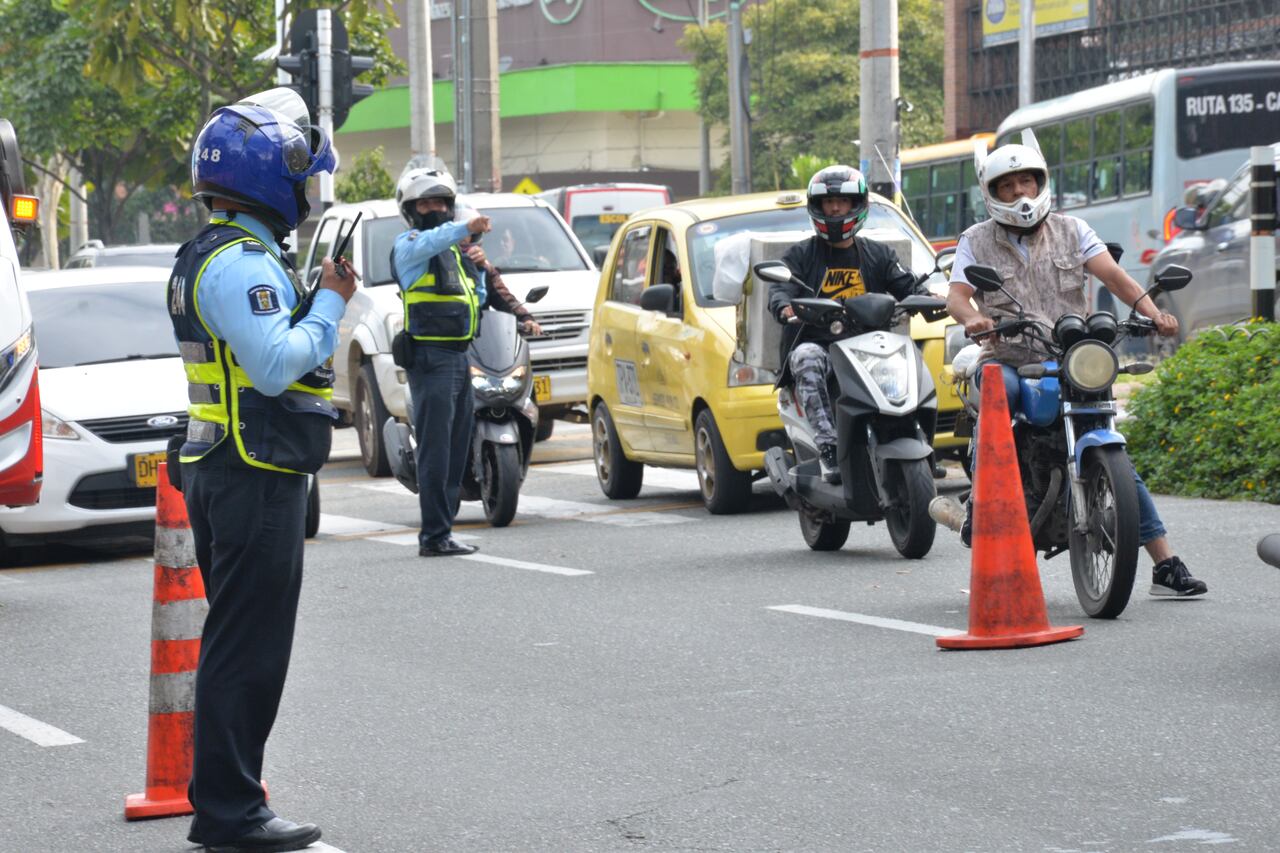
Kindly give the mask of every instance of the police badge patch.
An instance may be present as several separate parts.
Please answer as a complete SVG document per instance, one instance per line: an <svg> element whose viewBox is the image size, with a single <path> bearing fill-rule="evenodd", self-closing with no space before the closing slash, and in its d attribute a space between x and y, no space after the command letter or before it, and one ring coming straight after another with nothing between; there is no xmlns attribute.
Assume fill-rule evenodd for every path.
<svg viewBox="0 0 1280 853"><path fill-rule="evenodd" d="M248 294L251 310L255 315L266 315L278 312L280 308L278 297L273 287L262 283L249 289Z"/></svg>

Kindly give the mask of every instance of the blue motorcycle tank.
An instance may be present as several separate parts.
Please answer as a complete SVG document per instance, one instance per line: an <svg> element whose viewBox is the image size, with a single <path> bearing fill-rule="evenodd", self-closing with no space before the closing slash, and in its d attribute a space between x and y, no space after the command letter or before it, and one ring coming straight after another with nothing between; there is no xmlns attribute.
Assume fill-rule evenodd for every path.
<svg viewBox="0 0 1280 853"><path fill-rule="evenodd" d="M1020 410L1028 422L1036 426L1049 426L1055 422L1060 412L1060 384L1057 376L1046 376L1039 379L1020 378ZM1056 370L1058 366L1057 361L1045 361L1044 366L1051 370Z"/></svg>

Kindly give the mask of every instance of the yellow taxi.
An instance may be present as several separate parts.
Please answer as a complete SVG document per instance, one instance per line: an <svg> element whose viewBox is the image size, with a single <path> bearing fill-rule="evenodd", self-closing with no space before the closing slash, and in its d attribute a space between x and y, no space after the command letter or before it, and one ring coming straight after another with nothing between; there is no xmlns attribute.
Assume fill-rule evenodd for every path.
<svg viewBox="0 0 1280 853"><path fill-rule="evenodd" d="M716 245L725 238L742 233L813 232L802 192L790 191L688 201L635 213L616 233L602 267L590 332L587 373L595 465L602 492L614 499L634 498L642 488L644 465L697 469L703 501L711 513L738 513L749 506L755 472L762 470L765 449L787 445L776 406L775 373L746 363L738 346L737 305L715 299ZM949 320L929 324L916 316L911 329L937 386L939 412L934 449L953 453L967 442L951 435L961 403L952 390L947 355L952 336L943 329ZM935 253L914 224L887 200L872 194L866 229L893 230L910 242L910 257L901 260L919 275L934 271ZM936 275L936 290L946 292L941 275Z"/></svg>

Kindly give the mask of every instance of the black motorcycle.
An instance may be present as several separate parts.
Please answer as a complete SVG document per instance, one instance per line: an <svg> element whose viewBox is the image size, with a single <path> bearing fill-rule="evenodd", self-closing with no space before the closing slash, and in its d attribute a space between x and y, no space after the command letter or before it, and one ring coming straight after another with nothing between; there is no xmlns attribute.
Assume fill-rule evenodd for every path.
<svg viewBox="0 0 1280 853"><path fill-rule="evenodd" d="M508 526L516 514L520 488L528 469L538 421L538 410L533 398L529 350L513 315L486 309L483 314L480 330L468 349L471 382L475 396L475 418L469 453L471 461L461 483L460 500L481 500L486 520L494 527ZM417 438L411 425L389 417L383 425L383 436L394 477L415 495L418 491L415 451ZM545 287L533 289L524 301L536 302L545 292ZM406 411L412 412L411 394L407 385L405 391Z"/></svg>
<svg viewBox="0 0 1280 853"><path fill-rule="evenodd" d="M1147 374L1154 366L1141 362L1121 366L1115 350L1127 338L1143 338L1155 331L1153 322L1134 313L1120 322L1109 312L1097 312L1086 318L1072 313L1059 318L1052 329L1024 316L1021 304L1004 290L1001 277L990 267L971 265L965 271L970 283L985 293L1003 293L1018 313L997 319L994 329L977 336L1021 337L1021 341L1045 353L1043 362L1021 366L1019 410L1010 413L1033 544L1047 559L1069 551L1074 584L1083 610L1093 618L1115 618L1126 608L1135 578L1138 552L1139 506L1133 472L1123 437L1115 428L1117 409L1111 389L1119 374ZM1192 280L1190 270L1172 265L1159 274L1148 292L1180 290ZM967 387L960 391L972 418L978 417ZM957 375L962 386L973 377Z"/></svg>

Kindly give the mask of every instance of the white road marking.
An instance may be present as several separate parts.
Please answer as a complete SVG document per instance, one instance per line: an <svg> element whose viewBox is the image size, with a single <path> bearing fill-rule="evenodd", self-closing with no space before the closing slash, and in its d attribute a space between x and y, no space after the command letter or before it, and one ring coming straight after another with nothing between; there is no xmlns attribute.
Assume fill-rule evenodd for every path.
<svg viewBox="0 0 1280 853"><path fill-rule="evenodd" d="M307 847L306 850L315 851L326 851L329 853L344 853L344 851L323 842L315 842Z"/></svg>
<svg viewBox="0 0 1280 853"><path fill-rule="evenodd" d="M684 491L699 491L700 487L696 472L691 470L645 467L643 481L643 486ZM582 463L539 465L535 470L541 472L586 476L594 479L598 476L593 462Z"/></svg>
<svg viewBox="0 0 1280 853"><path fill-rule="evenodd" d="M71 745L84 742L83 740L59 729L4 706L0 705L0 727L43 747Z"/></svg>
<svg viewBox="0 0 1280 853"><path fill-rule="evenodd" d="M401 531L405 530L405 525L399 524L391 524L373 520L321 513L319 531L320 535L338 536L356 534L372 534L380 532Z"/></svg>
<svg viewBox="0 0 1280 853"><path fill-rule="evenodd" d="M770 610L857 623L871 626L934 636L955 636L965 634L963 631L906 621L801 605L781 605L768 607Z"/></svg>
<svg viewBox="0 0 1280 853"><path fill-rule="evenodd" d="M486 563L520 569L569 576L579 576L595 574L590 571L528 562L479 553L458 556L454 559L466 560Z"/></svg>
<svg viewBox="0 0 1280 853"><path fill-rule="evenodd" d="M7 576L0 573L0 584L19 584L23 582L19 578Z"/></svg>
<svg viewBox="0 0 1280 853"><path fill-rule="evenodd" d="M386 535L377 535L369 536L370 540L396 545L416 547L419 543L419 532L413 532L402 532ZM458 532L452 532L452 538L461 541L472 540L481 538L475 535Z"/></svg>
<svg viewBox="0 0 1280 853"><path fill-rule="evenodd" d="M373 482L361 482L346 484L362 489L379 492L397 494L412 498L416 501L417 496L407 489L396 480L392 479L390 480L381 480Z"/></svg>

